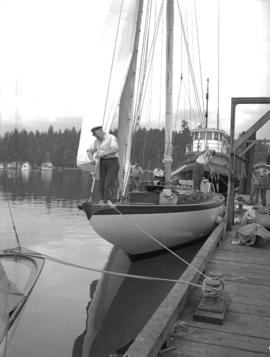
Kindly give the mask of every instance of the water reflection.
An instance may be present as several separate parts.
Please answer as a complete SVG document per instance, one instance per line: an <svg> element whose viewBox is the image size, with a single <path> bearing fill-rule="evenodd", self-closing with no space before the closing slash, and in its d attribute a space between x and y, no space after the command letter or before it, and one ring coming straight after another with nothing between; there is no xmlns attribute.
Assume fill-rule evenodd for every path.
<svg viewBox="0 0 270 357"><path fill-rule="evenodd" d="M39 170L29 170L25 171L17 170L0 170L0 186L6 193L10 193L12 200L37 199L46 197L46 204L50 204L51 199L69 200L71 201L84 199L89 196L90 188L90 182L91 178L90 175L78 169L70 169L58 170L54 169L54 170L43 171Z"/></svg>
<svg viewBox="0 0 270 357"><path fill-rule="evenodd" d="M143 280L107 275L103 275L101 279L90 284L90 300L86 307L87 316L85 329L79 337L75 340L72 357L84 357L88 356L103 357L113 354L123 354L133 341L173 286L173 283L167 282ZM167 253L154 257L135 262L132 262L126 254L121 249L114 247L111 253L107 264L104 269L117 272L122 272L137 275L151 276L170 279L178 279L186 268L185 264L179 261L172 255ZM194 245L180 249L176 252L184 257L187 261L191 261L195 253L203 243L200 242Z"/></svg>
<svg viewBox="0 0 270 357"><path fill-rule="evenodd" d="M30 170L21 170L22 181L23 183L27 183L30 177Z"/></svg>

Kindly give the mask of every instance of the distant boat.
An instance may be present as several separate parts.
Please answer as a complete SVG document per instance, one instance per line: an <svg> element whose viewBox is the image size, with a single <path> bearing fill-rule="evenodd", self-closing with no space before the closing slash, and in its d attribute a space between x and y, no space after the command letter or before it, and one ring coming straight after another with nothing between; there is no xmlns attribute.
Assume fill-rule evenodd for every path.
<svg viewBox="0 0 270 357"><path fill-rule="evenodd" d="M45 260L42 256L31 257L31 252L25 249L14 248L8 250L0 251L0 330L0 357L6 356L6 349L13 334L12 331L16 326L15 321L19 316L42 270Z"/></svg>
<svg viewBox="0 0 270 357"><path fill-rule="evenodd" d="M50 162L45 162L41 164L41 170L43 171L48 170L52 170L53 168L53 164Z"/></svg>
<svg viewBox="0 0 270 357"><path fill-rule="evenodd" d="M6 168L9 169L15 170L20 167L19 166L18 162L14 161L14 162L7 163Z"/></svg>
<svg viewBox="0 0 270 357"><path fill-rule="evenodd" d="M43 171L47 170L51 170L53 169L53 165L51 161L50 162L49 154L47 151L46 156L45 163L44 161L41 165L41 170Z"/></svg>
<svg viewBox="0 0 270 357"><path fill-rule="evenodd" d="M197 156L206 150L209 150L216 153L210 159L209 166L205 166L205 171L204 176L214 183L216 191L223 194L226 194L227 190L228 179L230 171L229 151L230 147L224 130L216 128L198 127L192 131L192 143L187 145L186 148L185 158L175 170L171 174L172 178L185 179L191 179L193 169ZM245 161L239 157L236 157L236 177L238 181L245 176Z"/></svg>
<svg viewBox="0 0 270 357"><path fill-rule="evenodd" d="M24 162L21 167L21 170L30 170L31 168L31 166L29 162Z"/></svg>

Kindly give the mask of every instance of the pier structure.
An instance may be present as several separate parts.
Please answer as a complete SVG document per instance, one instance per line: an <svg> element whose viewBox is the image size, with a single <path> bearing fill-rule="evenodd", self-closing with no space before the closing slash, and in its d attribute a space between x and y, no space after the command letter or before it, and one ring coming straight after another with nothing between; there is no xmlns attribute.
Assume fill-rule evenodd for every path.
<svg viewBox="0 0 270 357"><path fill-rule="evenodd" d="M156 356L175 357L179 356L222 357L228 356L243 357L269 356L270 350L270 264L270 241L266 241L262 244L255 246L250 246L235 244L235 232L239 227L234 224L234 177L236 148L241 148L240 157L254 147L254 140L247 145L248 140L256 138L256 131L262 127L270 118L270 110L236 141L234 140L235 118L235 109L238 104L270 104L270 98L232 98L231 119L231 171L228 188L226 214L225 218L210 235L183 274L180 279L186 283L179 283L175 285L127 350L124 356L133 357L152 357ZM226 297L226 304L219 306L214 302L212 311L210 305L200 314L202 310L200 304L204 297L202 287L204 277L209 275L220 276L224 284L224 293Z"/></svg>

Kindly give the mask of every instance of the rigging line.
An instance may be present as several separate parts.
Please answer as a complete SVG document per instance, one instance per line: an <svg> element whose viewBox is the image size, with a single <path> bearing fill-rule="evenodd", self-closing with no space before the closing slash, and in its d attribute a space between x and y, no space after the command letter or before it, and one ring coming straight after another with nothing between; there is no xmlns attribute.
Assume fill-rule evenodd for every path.
<svg viewBox="0 0 270 357"><path fill-rule="evenodd" d="M6 194L8 206L11 219L14 233L15 235L19 250L20 248L21 250L21 246L18 234L16 228L15 223L12 212L9 199L8 194L6 190L5 182L3 176L2 179L4 190Z"/></svg>
<svg viewBox="0 0 270 357"><path fill-rule="evenodd" d="M190 72L194 90L195 100L197 104L202 123L204 122L203 114L198 94L196 82L194 73L191 59L189 50L187 38L184 27L182 15L179 3L179 1L177 0L178 10L179 13L182 30L184 41L186 49Z"/></svg>
<svg viewBox="0 0 270 357"><path fill-rule="evenodd" d="M195 17L196 29L197 37L198 55L199 64L200 74L201 88L202 102L203 112L205 112L205 104L204 99L203 84L202 75L201 58L200 44L199 37L199 32L198 28L197 13L196 0L194 0L194 7Z"/></svg>
<svg viewBox="0 0 270 357"><path fill-rule="evenodd" d="M153 46L154 41L152 41L150 48L150 50L148 50L149 46L149 38L150 32L151 16L152 2L153 1L149 2L148 10L148 14L146 18L146 29L144 39L145 42L144 49L145 47L144 56L141 57L141 66L143 69L143 75L141 76L141 80L139 84L139 88L143 88L147 71L147 69L149 65L151 54L152 54L154 45ZM139 111L140 104L142 100L142 90L138 90L137 94L136 107L136 114L139 121L140 116ZM160 8L158 17L157 22L155 18L155 23L156 25L154 29L154 34L153 38L155 38L158 25L162 12L163 2Z"/></svg>
<svg viewBox="0 0 270 357"><path fill-rule="evenodd" d="M164 60L163 51L161 51L160 66L160 77L159 100L159 130L161 130L161 107L162 99L161 101L162 85L163 71L161 70L163 66ZM163 44L164 40L164 17L162 17L161 29L161 44Z"/></svg>
<svg viewBox="0 0 270 357"><path fill-rule="evenodd" d="M187 99L189 103L190 108L190 112L192 112L194 117L196 117L195 114L194 110L192 106L192 104L190 98L189 92L185 84L185 82L183 82L184 90L186 94ZM191 122L191 118L189 118L190 123Z"/></svg>
<svg viewBox="0 0 270 357"><path fill-rule="evenodd" d="M130 223L137 228L142 232L148 237L170 253L176 257L176 258L184 263L190 267L195 271L205 278L206 278L206 275L202 272L200 271L189 263L183 258L177 254L161 242L148 232L142 227L135 222L130 219L119 210L118 209L116 206L112 205L110 206L125 219Z"/></svg>
<svg viewBox="0 0 270 357"><path fill-rule="evenodd" d="M180 81L178 94L176 110L175 117L174 127L174 131L172 141L172 147L174 147L176 135L177 125L177 114L179 109L180 103L180 98L182 83L182 77L181 75ZM179 115L179 120L180 118L180 113Z"/></svg>
<svg viewBox="0 0 270 357"><path fill-rule="evenodd" d="M120 10L117 27L115 40L114 44L114 48L111 65L109 79L106 96L104 109L103 116L102 124L104 125L105 116L107 107L109 93L110 91L110 86L112 75L113 68L115 57L116 52L116 48L118 37L120 25L120 21L122 13L123 4L123 0L121 1L121 5Z"/></svg>
<svg viewBox="0 0 270 357"><path fill-rule="evenodd" d="M152 97L152 85L151 85L149 98L148 101L147 115L148 119L147 124L149 130L150 127L150 119L151 115ZM147 130L145 130L145 133L143 147L143 165L144 163L146 151L146 138L148 134ZM151 77L153 77L153 66L151 69Z"/></svg>
<svg viewBox="0 0 270 357"><path fill-rule="evenodd" d="M169 282L177 284L183 284L190 285L196 287L202 288L202 285L183 280L180 279L176 280L177 279L162 278L150 276L131 274L116 272L108 270L100 269L98 269L74 263L72 263L56 258L50 256L45 254L41 253L28 249L29 253L23 253L27 256L35 258L39 258L41 257L56 263L74 268L96 272L109 275L118 276L136 279L143 280L156 281ZM19 253L17 253L13 252L14 255L18 254L19 256Z"/></svg>
<svg viewBox="0 0 270 357"><path fill-rule="evenodd" d="M151 46L150 52L146 66L148 70L148 73L144 77L144 83L141 84L142 88L145 82L145 78L146 76L146 85L143 90L140 91L140 97L138 102L137 111L137 118L140 118L141 113L145 98L148 84L150 73L151 67L153 62L153 58L156 41L157 40L158 30L160 25L160 21L162 13L162 6L159 13L159 15L158 20L155 29ZM138 123L135 124L138 125ZM162 5L163 7L163 2Z"/></svg>
<svg viewBox="0 0 270 357"><path fill-rule="evenodd" d="M218 44L217 48L218 46L217 52L218 50L218 65L217 63L218 69L218 76L217 83L218 81L217 88L217 129L219 129L220 125L219 120L220 100L220 0L218 0Z"/></svg>
<svg viewBox="0 0 270 357"><path fill-rule="evenodd" d="M138 109L138 105L140 94L140 89L142 86L144 81L146 70L146 61L145 59L147 56L149 39L150 23L151 6L152 2L148 1L150 2L147 2L147 8L144 23L145 21L144 29L142 45L141 52L141 58L139 72L137 82L137 87L138 89L136 93L136 98L134 101L134 107L132 115L135 120L133 120L132 135L132 142L134 141L135 133L139 125L140 117L139 119ZM131 156L133 157L135 149L134 144L131 149Z"/></svg>
<svg viewBox="0 0 270 357"><path fill-rule="evenodd" d="M141 57L139 73L138 80L138 88L142 88L144 80L146 71L146 61L148 49L149 39L151 12L151 4L150 0L147 4L147 9L145 17L145 19L144 32L141 53L142 51ZM134 109L134 114L135 116L138 111L139 102L140 94L140 90L138 90L136 94L136 97Z"/></svg>

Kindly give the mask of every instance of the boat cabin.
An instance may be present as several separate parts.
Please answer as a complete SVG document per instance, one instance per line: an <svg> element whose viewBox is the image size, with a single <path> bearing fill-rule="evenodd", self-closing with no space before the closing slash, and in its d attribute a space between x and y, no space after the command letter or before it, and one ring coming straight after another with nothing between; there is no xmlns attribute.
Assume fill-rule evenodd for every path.
<svg viewBox="0 0 270 357"><path fill-rule="evenodd" d="M214 150L219 153L228 154L229 144L226 138L225 131L219 129L201 128L197 128L192 131L192 143L185 148L187 153L191 152L195 152L202 151L206 149L207 146L209 150Z"/></svg>

